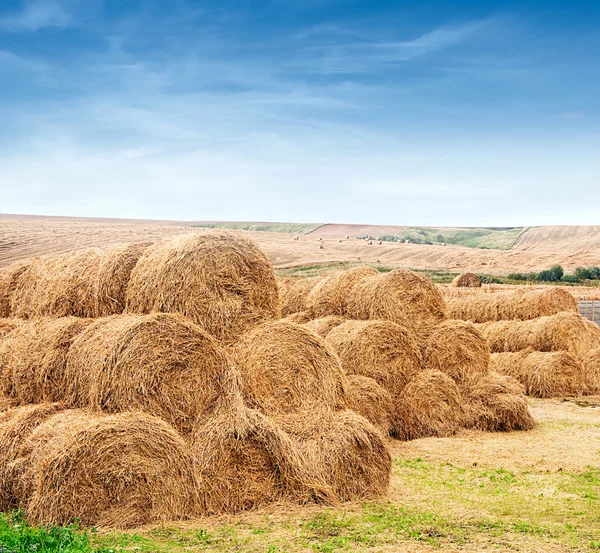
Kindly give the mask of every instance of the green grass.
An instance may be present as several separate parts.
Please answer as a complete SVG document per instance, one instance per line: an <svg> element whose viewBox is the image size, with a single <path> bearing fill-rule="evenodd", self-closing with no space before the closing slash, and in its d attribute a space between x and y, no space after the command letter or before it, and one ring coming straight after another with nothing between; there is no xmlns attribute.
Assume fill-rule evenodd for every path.
<svg viewBox="0 0 600 553"><path fill-rule="evenodd" d="M191 226L202 228L224 229L241 230L288 233L301 234L308 234L323 225L320 224L308 224L286 223L268 223L246 222L207 222L205 223L197 223Z"/></svg>

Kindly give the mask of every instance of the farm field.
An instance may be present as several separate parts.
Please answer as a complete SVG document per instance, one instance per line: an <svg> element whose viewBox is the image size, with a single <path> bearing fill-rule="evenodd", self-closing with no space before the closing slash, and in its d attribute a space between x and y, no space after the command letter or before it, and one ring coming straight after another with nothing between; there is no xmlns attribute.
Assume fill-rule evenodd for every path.
<svg viewBox="0 0 600 553"><path fill-rule="evenodd" d="M561 264L567 271L579 266L596 265L600 256L600 227L539 227L522 230L501 245L504 249L488 249L448 244L428 245L398 242L368 242L354 238L365 233L375 235L404 232L407 227L380 227L356 225L299 225L271 224L268 231L242 231L260 246L276 269L337 262L439 270L471 271L495 274L545 269L555 264ZM143 240L155 240L187 231L203 223L196 222L102 219L8 215L3 214L0 220L0 268L32 256L59 253L79 248ZM204 223L209 226L257 228L266 224L240 223ZM507 231L499 231L501 236L505 236ZM284 229L288 232L274 232Z"/></svg>

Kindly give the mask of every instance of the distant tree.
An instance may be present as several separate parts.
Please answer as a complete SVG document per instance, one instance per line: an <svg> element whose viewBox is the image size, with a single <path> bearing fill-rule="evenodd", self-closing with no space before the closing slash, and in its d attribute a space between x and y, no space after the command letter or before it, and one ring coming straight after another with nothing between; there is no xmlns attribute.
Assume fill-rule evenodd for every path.
<svg viewBox="0 0 600 553"><path fill-rule="evenodd" d="M555 281L555 274L550 270L543 270L538 273L537 278L536 280L544 282L551 282Z"/></svg>
<svg viewBox="0 0 600 553"><path fill-rule="evenodd" d="M551 272L554 276L554 281L560 281L564 275L564 271L561 265L554 265L550 270Z"/></svg>
<svg viewBox="0 0 600 553"><path fill-rule="evenodd" d="M572 274L565 274L561 279L562 282L571 283L578 283L581 281L580 280L576 275Z"/></svg>

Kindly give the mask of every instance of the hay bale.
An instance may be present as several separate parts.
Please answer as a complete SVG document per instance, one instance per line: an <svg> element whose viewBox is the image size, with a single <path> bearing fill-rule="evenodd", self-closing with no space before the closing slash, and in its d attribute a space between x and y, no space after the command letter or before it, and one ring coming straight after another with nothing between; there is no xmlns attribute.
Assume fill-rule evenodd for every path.
<svg viewBox="0 0 600 553"><path fill-rule="evenodd" d="M463 396L466 401L465 410L465 427L491 432L521 430L529 430L535 427L535 422L529 411L522 384L510 377L491 372L488 376L481 379L469 392L468 396Z"/></svg>
<svg viewBox="0 0 600 553"><path fill-rule="evenodd" d="M461 389L465 389L475 381L488 374L490 365L490 350L487 342L478 329L471 323L463 321L449 320L436 325L424 344L423 358L425 367L445 373L453 379Z"/></svg>
<svg viewBox="0 0 600 553"><path fill-rule="evenodd" d="M502 321L486 323L477 326L488 341L492 353L515 352L531 348L537 351L567 351L579 358L583 358L586 354L600 345L600 328L590 324L577 313L563 312L555 315L526 321Z"/></svg>
<svg viewBox="0 0 600 553"><path fill-rule="evenodd" d="M575 356L565 351L553 352L537 352L530 349L519 352L511 353L497 353L492 355L491 367L494 372L512 377L520 382L524 387L527 394L534 397L545 398L576 396L588 393L588 381L584 367Z"/></svg>
<svg viewBox="0 0 600 553"><path fill-rule="evenodd" d="M234 342L246 331L263 322L280 316L280 308L277 283L272 267L263 252L251 241L236 233L220 231L208 231L177 236L147 248L132 271L127 292L127 313L177 312L187 316L212 335L228 343Z"/></svg>
<svg viewBox="0 0 600 553"><path fill-rule="evenodd" d="M408 270L396 269L376 280L370 310L370 319L379 319L391 321L412 327L419 336L424 336L437 324L445 319L446 308L444 299L438 288L425 276Z"/></svg>
<svg viewBox="0 0 600 553"><path fill-rule="evenodd" d="M353 294L355 287L372 278L379 276L379 272L371 267L366 266L362 266L343 272L337 283L335 292L337 296L337 302L339 306L339 315L345 316L349 317L349 302Z"/></svg>
<svg viewBox="0 0 600 553"><path fill-rule="evenodd" d="M544 316L554 315L561 312L578 312L578 306L574 297L564 289L552 287L544 290L516 290L503 292L476 294L460 297L448 298L448 314L451 318L467 320L477 323L506 320L529 320Z"/></svg>
<svg viewBox="0 0 600 553"><path fill-rule="evenodd" d="M583 356L582 361L584 368L586 380L586 387L589 394L600 394L600 347L599 347L588 352Z"/></svg>
<svg viewBox="0 0 600 553"><path fill-rule="evenodd" d="M283 318L295 313L307 311L307 299L310 292L318 283L321 279L321 277L309 277L307 278L300 278L286 291L281 299L282 310L281 311Z"/></svg>
<svg viewBox="0 0 600 553"><path fill-rule="evenodd" d="M324 420L319 430L311 438L300 443L300 450L309 464L316 467L321 467L326 481L339 501L350 501L374 499L386 493L389 487L391 471L391 456L379 431L363 417L353 411L343 410Z"/></svg>
<svg viewBox="0 0 600 553"><path fill-rule="evenodd" d="M282 319L279 319L282 321L299 324L309 323L312 319L311 313L308 311L300 311L302 312L293 313Z"/></svg>
<svg viewBox="0 0 600 553"><path fill-rule="evenodd" d="M403 326L389 321L347 321L332 330L327 337L327 342L331 344L339 356L344 370L349 375L353 374L371 377L391 394L396 399L405 386L420 372L422 364L422 358L413 334Z"/></svg>
<svg viewBox="0 0 600 553"><path fill-rule="evenodd" d="M461 274L454 278L451 284L454 287L458 287L477 288L482 286L482 282L479 276L473 273L467 272Z"/></svg>
<svg viewBox="0 0 600 553"><path fill-rule="evenodd" d="M244 398L248 406L266 414L291 433L312 432L312 428L319 425L321 419L346 405L346 379L338 358L333 349L320 337L300 325L283 321L274 321L261 325L245 335L235 349L235 356L242 375Z"/></svg>
<svg viewBox="0 0 600 553"><path fill-rule="evenodd" d="M0 317L9 317L11 313L11 307L12 297L21 277L27 270L29 268L30 262L22 262L13 264L6 268L0 270Z"/></svg>
<svg viewBox="0 0 600 553"><path fill-rule="evenodd" d="M115 412L138 409L160 417L182 432L189 433L198 416L206 415L212 410L221 391L220 382L228 366L228 359L218 342L193 323L179 314L153 314L149 315L118 315L98 320L86 328L74 341L68 353L65 397L71 406L90 407L96 411Z"/></svg>
<svg viewBox="0 0 600 553"><path fill-rule="evenodd" d="M99 266L104 253L98 248L89 248L54 256L35 259L19 279L12 296L11 309L11 316L26 319L36 317L59 317L74 316L86 318L95 316L95 283L97 279Z"/></svg>
<svg viewBox="0 0 600 553"><path fill-rule="evenodd" d="M28 321L20 325L5 341L0 348L0 389L17 404L65 401L69 399L64 395L70 384L66 376L67 355L70 347L77 336L91 324L92 320L73 317L55 319L48 318Z"/></svg>
<svg viewBox="0 0 600 553"><path fill-rule="evenodd" d="M140 242L128 244L119 244L103 248L103 255L100 262L95 283L95 317L100 317L123 313L126 302L126 292L131 274L140 257L153 242Z"/></svg>
<svg viewBox="0 0 600 553"><path fill-rule="evenodd" d="M307 322L303 325L313 332L324 338L325 338L332 329L344 323L347 319L341 316L335 315L330 315L325 317L319 318Z"/></svg>
<svg viewBox="0 0 600 553"><path fill-rule="evenodd" d="M313 318L319 318L331 315L341 315L342 309L339 296L337 292L338 283L344 271L334 271L324 275L309 292L306 299L306 308L311 314Z"/></svg>
<svg viewBox="0 0 600 553"><path fill-rule="evenodd" d="M190 518L198 514L197 499L198 489L191 452L185 440L165 422L146 413L134 412L96 416L77 410L70 410L55 415L37 427L30 435L21 451L22 493L26 496L25 513L29 521L35 524L69 524L75 517L85 526L130 528L146 524Z"/></svg>
<svg viewBox="0 0 600 553"><path fill-rule="evenodd" d="M378 274L366 275L353 286L348 293L346 303L346 316L355 320L369 320L371 317L371 309L377 284L382 277Z"/></svg>
<svg viewBox="0 0 600 553"><path fill-rule="evenodd" d="M64 405L43 403L38 405L29 405L6 410L0 413L0 442L2 446L0 450L0 512L10 510L19 506L19 500L18 485L19 475L14 466L15 462L19 456L19 449L28 437L36 428L50 417L64 409Z"/></svg>
<svg viewBox="0 0 600 553"><path fill-rule="evenodd" d="M393 402L392 397L389 392L377 383L374 379L359 375L348 375L348 408L362 416L380 430L383 436L388 436L391 430L393 413Z"/></svg>
<svg viewBox="0 0 600 553"><path fill-rule="evenodd" d="M0 343L6 338L16 329L23 323L19 319L0 318Z"/></svg>
<svg viewBox="0 0 600 553"><path fill-rule="evenodd" d="M425 370L420 373L406 386L401 395L398 413L398 422L394 431L394 437L403 440L409 440L427 437L444 437L453 435L459 430L464 419L464 413L460 391L453 379L439 370Z"/></svg>

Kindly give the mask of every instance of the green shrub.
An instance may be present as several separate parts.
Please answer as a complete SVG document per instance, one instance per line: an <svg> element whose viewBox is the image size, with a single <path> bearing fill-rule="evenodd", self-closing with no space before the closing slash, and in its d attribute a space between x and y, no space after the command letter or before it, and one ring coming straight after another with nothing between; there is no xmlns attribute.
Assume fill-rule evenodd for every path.
<svg viewBox="0 0 600 553"><path fill-rule="evenodd" d="M394 235L382 235L384 236L380 236L379 239L381 241L385 241L396 242L398 241L398 237Z"/></svg>
<svg viewBox="0 0 600 553"><path fill-rule="evenodd" d="M544 282L551 282L555 281L555 274L550 270L544 270L539 273L538 274L536 280Z"/></svg>
<svg viewBox="0 0 600 553"><path fill-rule="evenodd" d="M567 275L563 275L563 277L561 279L562 282L571 283L578 283L581 281L580 280L576 275L572 275L566 274Z"/></svg>
<svg viewBox="0 0 600 553"><path fill-rule="evenodd" d="M501 279L499 278L488 275L479 275L481 280L482 284L501 284L503 283Z"/></svg>
<svg viewBox="0 0 600 553"><path fill-rule="evenodd" d="M523 281L528 280L528 278L526 274L522 273L512 273L508 275L508 279L512 280Z"/></svg>
<svg viewBox="0 0 600 553"><path fill-rule="evenodd" d="M594 266L588 267L577 267L575 270L575 275L581 280L595 280L600 279L600 267Z"/></svg>
<svg viewBox="0 0 600 553"><path fill-rule="evenodd" d="M554 276L554 281L560 281L564 275L564 271L561 265L554 265L550 270L550 271Z"/></svg>

